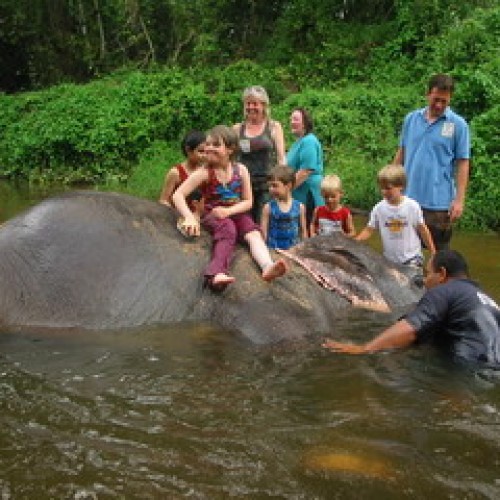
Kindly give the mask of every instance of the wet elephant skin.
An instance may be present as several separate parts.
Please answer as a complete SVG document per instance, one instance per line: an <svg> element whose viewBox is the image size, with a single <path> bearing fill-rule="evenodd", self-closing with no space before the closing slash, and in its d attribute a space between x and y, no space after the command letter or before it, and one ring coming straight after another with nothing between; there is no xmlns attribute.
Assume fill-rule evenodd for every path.
<svg viewBox="0 0 500 500"><path fill-rule="evenodd" d="M175 229L175 212L157 203L122 194L90 191L75 191L48 199L0 226L0 324L1 328L48 329L119 329L148 325L195 321L208 322L238 332L253 342L262 343L301 338L312 333L330 333L336 319L352 307L353 301L320 285L305 268L290 259L290 273L272 283L265 283L245 247L237 248L231 271L237 281L222 293L216 294L202 286L201 272L209 259L211 242L207 234L195 239L186 239ZM308 259L318 259L322 264L341 268L343 279L349 282L352 275L371 281L391 308L409 305L417 300L421 291L410 283L402 273L365 245L340 236L309 239L301 248Z"/></svg>

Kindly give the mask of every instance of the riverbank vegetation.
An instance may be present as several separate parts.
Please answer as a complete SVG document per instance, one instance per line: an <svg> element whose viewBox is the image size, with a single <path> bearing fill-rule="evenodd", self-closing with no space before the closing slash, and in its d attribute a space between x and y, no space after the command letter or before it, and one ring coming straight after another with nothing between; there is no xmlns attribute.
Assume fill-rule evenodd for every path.
<svg viewBox="0 0 500 500"><path fill-rule="evenodd" d="M367 210L380 198L375 181L376 172L393 158L404 114L425 104L425 85L432 72L448 72L458 81L452 107L469 121L473 136L473 159L467 205L461 226L500 229L500 141L498 131L500 120L500 7L493 0L467 0L458 4L449 0L384 0L360 2L312 0L236 2L228 0L186 2L151 0L109 0L105 9L97 0L62 0L32 3L18 0L3 5L1 64L10 72L2 72L0 102L0 176L12 179L22 178L34 183L91 183L107 189L123 190L154 199L158 196L166 169L181 158L179 140L189 128L206 129L218 123L232 124L242 118L241 92L246 85L261 84L269 90L273 114L288 130L289 113L297 104L311 110L326 156L326 171L338 173L343 179L349 205Z"/></svg>

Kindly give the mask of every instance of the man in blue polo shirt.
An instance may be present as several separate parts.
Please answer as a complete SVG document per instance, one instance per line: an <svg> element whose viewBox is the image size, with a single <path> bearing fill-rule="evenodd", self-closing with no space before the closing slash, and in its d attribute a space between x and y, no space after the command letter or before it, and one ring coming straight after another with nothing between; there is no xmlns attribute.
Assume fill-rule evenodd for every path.
<svg viewBox="0 0 500 500"><path fill-rule="evenodd" d="M431 77L428 84L427 101L428 105L424 108L411 112L406 116L403 124L399 147L392 163L404 165L407 176L407 185L406 194L417 201L422 207L425 221L432 235L437 250L448 247L451 237L451 224L462 215L464 205L469 174L470 146L469 128L464 118L453 112L449 107L454 87L453 79L449 75L438 74Z"/></svg>

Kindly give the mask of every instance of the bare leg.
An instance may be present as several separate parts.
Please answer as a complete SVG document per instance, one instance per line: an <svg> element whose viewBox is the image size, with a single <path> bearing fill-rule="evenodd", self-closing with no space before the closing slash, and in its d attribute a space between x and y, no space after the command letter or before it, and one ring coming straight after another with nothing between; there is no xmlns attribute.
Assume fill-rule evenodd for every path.
<svg viewBox="0 0 500 500"><path fill-rule="evenodd" d="M288 267L286 263L282 258L273 263L269 250L264 241L260 232L256 230L246 234L244 238L249 245L251 255L262 270L262 276L265 281L270 281L285 274L288 269Z"/></svg>

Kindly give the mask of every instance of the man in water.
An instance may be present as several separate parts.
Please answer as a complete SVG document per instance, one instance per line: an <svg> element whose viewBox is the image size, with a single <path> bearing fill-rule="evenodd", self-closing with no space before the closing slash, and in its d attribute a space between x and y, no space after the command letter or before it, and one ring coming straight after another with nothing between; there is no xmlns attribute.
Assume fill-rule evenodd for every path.
<svg viewBox="0 0 500 500"><path fill-rule="evenodd" d="M440 250L429 259L426 268L425 286L427 290L414 309L369 342L359 345L328 340L322 346L334 352L353 354L360 354L405 347L417 342L432 340L446 347L457 360L500 364L500 308L492 299L479 289L477 284L469 279L468 266L462 255L452 250Z"/></svg>

